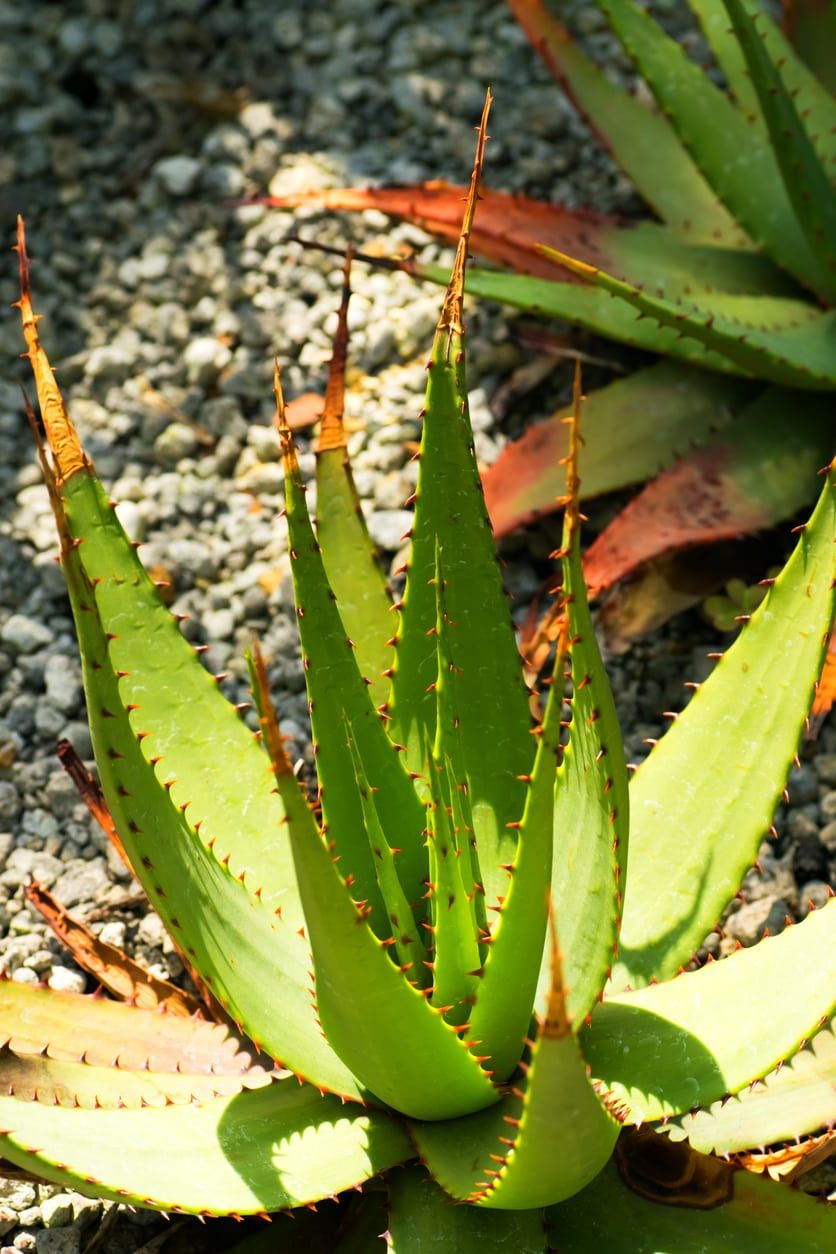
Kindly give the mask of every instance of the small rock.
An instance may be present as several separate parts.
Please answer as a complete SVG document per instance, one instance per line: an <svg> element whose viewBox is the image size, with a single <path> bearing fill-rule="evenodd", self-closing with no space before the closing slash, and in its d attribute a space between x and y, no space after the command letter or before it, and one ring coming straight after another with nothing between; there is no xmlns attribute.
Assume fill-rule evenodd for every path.
<svg viewBox="0 0 836 1254"><path fill-rule="evenodd" d="M47 695L53 704L65 715L70 715L78 711L82 698L82 683L80 666L74 659L65 654L52 654L47 660L45 668L45 682Z"/></svg>
<svg viewBox="0 0 836 1254"><path fill-rule="evenodd" d="M229 364L232 358L231 349L213 336L201 336L191 341L186 347L183 358L189 383L199 386L211 385Z"/></svg>
<svg viewBox="0 0 836 1254"><path fill-rule="evenodd" d="M17 1225L17 1213L7 1205L0 1205L0 1237L4 1236L13 1228Z"/></svg>
<svg viewBox="0 0 836 1254"><path fill-rule="evenodd" d="M74 1214L72 1197L65 1193L58 1193L41 1201L40 1211L43 1223L46 1228L64 1228L73 1222Z"/></svg>
<svg viewBox="0 0 836 1254"><path fill-rule="evenodd" d="M828 875L828 852L816 834L800 836L792 852L792 871L798 885L805 884L809 881L826 880Z"/></svg>
<svg viewBox="0 0 836 1254"><path fill-rule="evenodd" d="M385 551L393 551L399 548L404 536L411 528L413 524L413 516L410 512L403 510L381 510L374 513L367 519L368 529L374 544Z"/></svg>
<svg viewBox="0 0 836 1254"><path fill-rule="evenodd" d="M176 155L159 160L153 168L153 172L163 187L171 196L184 197L192 193L201 174L202 164L198 159L184 155Z"/></svg>
<svg viewBox="0 0 836 1254"><path fill-rule="evenodd" d="M751 946L761 939L767 930L771 936L783 931L786 925L786 917L789 913L790 907L785 899L766 896L755 901L745 904L728 919L724 926L727 936L740 941L743 946Z"/></svg>
<svg viewBox="0 0 836 1254"><path fill-rule="evenodd" d="M836 821L831 821L819 832L819 838L831 857L836 856Z"/></svg>
<svg viewBox="0 0 836 1254"><path fill-rule="evenodd" d="M0 823L9 824L13 823L20 813L21 803L17 789L11 781L0 780Z"/></svg>
<svg viewBox="0 0 836 1254"><path fill-rule="evenodd" d="M787 785L790 806L800 806L818 801L818 785L815 773L810 766L803 764L791 771Z"/></svg>
<svg viewBox="0 0 836 1254"><path fill-rule="evenodd" d="M821 753L815 759L812 765L819 779L823 782L829 785L836 785L836 753Z"/></svg>
<svg viewBox="0 0 836 1254"><path fill-rule="evenodd" d="M29 654L49 644L52 639L52 632L41 622L21 614L13 614L7 620L0 634L0 638L13 649L20 653Z"/></svg>
<svg viewBox="0 0 836 1254"><path fill-rule="evenodd" d="M820 802L820 811L827 824L836 818L836 790L826 793Z"/></svg>
<svg viewBox="0 0 836 1254"><path fill-rule="evenodd" d="M37 986L40 982L40 978L37 973L28 967L22 966L13 971L12 980L20 984L31 986Z"/></svg>
<svg viewBox="0 0 836 1254"><path fill-rule="evenodd" d="M54 884L54 893L64 906L69 908L80 903L94 900L97 894L109 886L110 881L104 858L98 857L88 862L76 859L64 865L65 869Z"/></svg>
<svg viewBox="0 0 836 1254"><path fill-rule="evenodd" d="M154 456L157 461L166 465L174 465L182 459L193 454L197 448L197 437L192 428L182 422L172 422L160 433L154 443Z"/></svg>
<svg viewBox="0 0 836 1254"><path fill-rule="evenodd" d="M0 1178L0 1202L18 1213L36 1203L37 1195L34 1185L26 1182Z"/></svg>
<svg viewBox="0 0 836 1254"><path fill-rule="evenodd" d="M819 909L828 904L832 894L829 885L825 882L812 880L802 886L799 892L799 914L803 918L809 913L811 905L815 909Z"/></svg>
<svg viewBox="0 0 836 1254"><path fill-rule="evenodd" d="M79 1254L80 1249L81 1234L78 1228L72 1227L68 1228L46 1228L36 1233L36 1254Z"/></svg>
<svg viewBox="0 0 836 1254"><path fill-rule="evenodd" d="M56 991L65 991L77 993L83 993L86 989L86 979L83 973L61 966L54 966L47 982L49 987Z"/></svg>

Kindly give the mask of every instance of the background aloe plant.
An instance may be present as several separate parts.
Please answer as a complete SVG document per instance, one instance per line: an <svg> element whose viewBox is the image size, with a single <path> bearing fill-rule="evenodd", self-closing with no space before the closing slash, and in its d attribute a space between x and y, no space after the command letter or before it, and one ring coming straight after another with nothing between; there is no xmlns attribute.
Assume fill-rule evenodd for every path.
<svg viewBox="0 0 836 1254"><path fill-rule="evenodd" d="M560 318L673 360L645 367L591 395L586 410L585 497L660 476L598 537L585 558L587 581L596 593L656 562L647 577L647 593L656 596L682 569L663 565L680 548L735 538L790 516L809 500L811 472L829 458L833 439L833 399L820 394L836 387L833 323L836 198L832 184L836 107L832 97L756 0L695 0L691 5L729 90L725 93L633 0L599 0L600 7L656 100L658 110L613 85L539 0L509 0L509 5L566 93L633 182L660 221L628 223L502 193L486 193L473 239L475 251L517 271L475 270L470 277L470 291L539 315ZM554 509L563 491L563 411L510 446L484 476L486 497L497 537ZM462 190L441 183L409 188L348 189L272 198L273 205L316 203L336 208L376 208L409 219L447 238L455 239ZM825 47L829 6L804 6L796 18L808 49L816 21ZM442 268L410 260L402 265L420 277L446 281ZM718 567L717 584L729 573Z"/></svg>
<svg viewBox="0 0 836 1254"><path fill-rule="evenodd" d="M396 1250L503 1248L536 1251L557 1240L562 1248L682 1249L701 1240L738 1249L822 1249L833 1217L809 1199L703 1158L676 1141L727 1154L816 1133L833 1118L833 903L761 946L677 976L740 882L769 821L804 723L833 609L834 496L831 476L792 557L745 631L628 787L614 707L589 618L579 553L577 416L573 426L561 566L566 617L543 721L534 729L475 465L467 406L462 308L465 263L485 145L486 106L462 234L430 357L412 548L404 597L391 614L384 584L369 569L369 547L343 456L335 382L318 464L320 529L313 529L277 373L276 395L295 592L316 753L317 798L311 805L285 756L257 647L251 661L261 745L219 692L146 575L83 451L40 342L20 226L21 317L50 452L42 452L81 649L88 706L104 798L129 861L195 975L215 1023L188 1017L159 990L147 994L170 1013L3 982L0 991L5 1096L0 1097L0 1150L20 1168L109 1197L205 1215L263 1213L314 1203L390 1169L387 1241ZM375 1248L380 1196L372 1191L344 1248ZM571 719L563 720L564 680L572 676ZM611 1237L616 1213L638 1231ZM649 1124L643 1138L619 1130Z"/></svg>

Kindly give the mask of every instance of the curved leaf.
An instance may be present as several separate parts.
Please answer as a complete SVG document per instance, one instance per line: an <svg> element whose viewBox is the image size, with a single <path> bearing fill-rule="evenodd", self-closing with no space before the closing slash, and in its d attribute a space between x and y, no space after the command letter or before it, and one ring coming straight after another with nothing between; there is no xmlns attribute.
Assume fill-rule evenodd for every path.
<svg viewBox="0 0 836 1254"><path fill-rule="evenodd" d="M411 1167L390 1173L390 1211L388 1229L388 1248L391 1254L436 1254L443 1249L461 1254L546 1254L546 1234L542 1214L536 1210L493 1212L487 1214L480 1208L458 1205L445 1195L428 1175L417 1168Z"/></svg>
<svg viewBox="0 0 836 1254"><path fill-rule="evenodd" d="M612 977L615 987L669 976L688 961L736 891L767 830L799 741L822 663L834 607L834 536L836 532L836 504L832 474L828 475L820 500L785 568L750 621L688 705L631 780L631 851L620 942L620 960Z"/></svg>

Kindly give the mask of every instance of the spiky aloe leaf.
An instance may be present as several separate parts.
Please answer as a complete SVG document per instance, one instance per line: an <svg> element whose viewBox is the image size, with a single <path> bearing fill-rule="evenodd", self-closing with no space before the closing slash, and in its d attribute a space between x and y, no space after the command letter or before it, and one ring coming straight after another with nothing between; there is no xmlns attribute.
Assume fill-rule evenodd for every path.
<svg viewBox="0 0 836 1254"><path fill-rule="evenodd" d="M609 1164L593 1183L575 1197L546 1211L552 1244L567 1254L587 1254L592 1249L613 1249L622 1254L682 1254L686 1250L732 1251L736 1254L786 1254L788 1237L794 1254L819 1254L831 1246L836 1233L833 1213L807 1196L726 1166L706 1160L713 1169L702 1191L697 1185L694 1201L677 1202L677 1187L667 1188L667 1206L664 1186L644 1197L624 1183L615 1164ZM693 1176L690 1164L679 1161L661 1163L660 1181Z"/></svg>
<svg viewBox="0 0 836 1254"><path fill-rule="evenodd" d="M544 1014L538 1020L536 1037L514 1087L497 1107L451 1122L410 1125L411 1136L431 1173L451 1196L477 1206L503 1210L522 1210L545 1205L575 1192L596 1175L611 1154L620 1126L600 1101L588 1077L588 1069L567 1017L566 994L554 930L550 947L549 991ZM555 1128L572 1129L571 1153L555 1153Z"/></svg>
<svg viewBox="0 0 836 1254"><path fill-rule="evenodd" d="M343 1059L381 1100L419 1118L448 1118L493 1102L498 1097L489 1078L438 1011L429 1005L422 991L408 982L406 976L388 957L388 946L374 935L353 900L325 843L317 833L298 833L291 823L290 834L299 877L316 973L316 1002L323 1029Z"/></svg>
<svg viewBox="0 0 836 1254"><path fill-rule="evenodd" d="M636 483L650 477L728 424L729 420L752 395L752 385L744 381L690 368L679 363L659 362L593 392L584 402L583 419L584 452L581 498L586 499ZM497 539L555 509L566 490L564 458L568 448L568 429L563 420L570 412L568 405L544 422L529 427L520 439L507 446L482 476L486 502Z"/></svg>
<svg viewBox="0 0 836 1254"><path fill-rule="evenodd" d="M461 659L457 685L461 723L461 745L486 900L493 904L505 880L498 864L511 859L516 839L506 824L519 818L524 790L516 777L529 771L532 759L527 698L479 481L467 411L462 315L464 271L486 139L486 105L465 217L454 266L430 358L413 541L397 647L389 731L405 747L410 770L422 772L424 745L435 740L435 699L430 687L436 681L437 655L432 631L436 623L435 568L437 547L444 553L447 608L454 630L456 656Z"/></svg>
<svg viewBox="0 0 836 1254"><path fill-rule="evenodd" d="M823 396L808 397L800 412L797 393L770 387L742 410L715 441L660 474L640 492L596 539L585 554L584 573L593 594L634 573L643 563L691 545L728 540L771 525L795 513L810 501L817 471L832 453L835 427L832 402Z"/></svg>
<svg viewBox="0 0 836 1254"><path fill-rule="evenodd" d="M833 1022L814 1036L807 1047L793 1055L786 1064L749 1090L745 1090L727 1101L717 1101L707 1108L687 1114L669 1126L668 1133L673 1140L687 1139L694 1149L704 1153L733 1153L793 1140L836 1125L836 1036Z"/></svg>
<svg viewBox="0 0 836 1254"><path fill-rule="evenodd" d="M353 877L355 899L369 903L372 926L383 939L391 934L376 876L373 855L365 833L361 800L355 785L354 764L347 737L342 732L347 718L370 784L379 789L376 804L384 830L398 833L399 858L398 872L409 902L418 904L426 876L426 861L423 846L424 813L408 774L386 732L381 714L377 711L361 674L326 575L305 502L305 491L290 430L284 419L284 403L276 375L277 416L285 475L285 495L296 608L303 653L323 818L342 862L342 875Z"/></svg>
<svg viewBox="0 0 836 1254"><path fill-rule="evenodd" d="M604 988L616 953L628 853L629 809L626 766L615 707L590 616L580 554L578 496L578 427L580 403L580 377L576 370L574 432L568 471L568 502L565 514L561 560L568 629L572 688L572 716L556 783L554 814L554 849L551 887L554 910L559 921L563 966L568 989L567 1008L571 1021L583 1020Z"/></svg>
<svg viewBox="0 0 836 1254"><path fill-rule="evenodd" d="M713 350L712 358L704 357L702 364L711 367L717 354L722 354L741 371L775 382L802 388L832 389L836 383L836 367L833 360L832 339L836 312L821 313L810 303L765 297L742 297L720 293L703 302L696 298L677 303L656 298L600 270L549 250L551 256L562 261L566 268L606 291L612 298L612 315L621 318L620 303L632 306L642 317L654 320L659 328L696 341L706 349Z"/></svg>
<svg viewBox="0 0 836 1254"><path fill-rule="evenodd" d="M750 621L683 712L631 780L631 861L620 940L620 958L612 980L616 987L667 977L688 961L736 891L770 822L802 731L822 663L834 607L834 534L836 530L836 504L831 470L817 506L785 568Z"/></svg>
<svg viewBox="0 0 836 1254"><path fill-rule="evenodd" d="M833 1014L833 991L836 986L836 904L831 904L766 942L666 982L609 998L594 1013L591 1027L582 1033L582 1045L594 1075L623 1103L628 1121L637 1123L686 1111L739 1091L790 1057ZM746 1033L729 1033L728 1020L746 1002ZM774 989L782 989L782 1014L774 1014ZM822 955L814 964L804 957L811 952Z"/></svg>
<svg viewBox="0 0 836 1254"><path fill-rule="evenodd" d="M552 874L556 768L559 759L565 666L568 652L568 630L564 628L559 634L548 702L538 737L537 754L527 786L525 806L520 822L514 862L509 867L509 882L487 954L468 1031L490 1057L497 1078L506 1078L518 1063L529 1032L548 919L549 897L543 890Z"/></svg>
<svg viewBox="0 0 836 1254"><path fill-rule="evenodd" d="M779 67L784 90L792 99L807 128L812 144L824 163L831 166L836 158L836 102L825 86L822 77L817 77L805 64L781 30L756 0L746 0L746 13L757 26L757 36L763 48L774 64ZM764 121L761 115L762 105L752 79L742 47L729 20L729 15L722 0L689 0L727 82L739 105L753 121Z"/></svg>
<svg viewBox="0 0 836 1254"><path fill-rule="evenodd" d="M398 1125L385 1114L342 1103L290 1078L260 1089L194 1105L132 1110L91 1110L55 1108L0 1097L0 1152L14 1163L56 1183L93 1189L98 1196L180 1212L216 1215L262 1213L310 1203L356 1185L412 1155L411 1147Z"/></svg>
<svg viewBox="0 0 836 1254"><path fill-rule="evenodd" d="M239 1075L253 1068L252 1052L228 1027L150 1009L142 1009L99 997L43 990L4 979L0 980L0 1044L19 1054L70 1062L82 1061L99 1068L117 1067L131 1071L178 1072L201 1075Z"/></svg>
<svg viewBox="0 0 836 1254"><path fill-rule="evenodd" d="M370 694L375 705L381 705L388 697L389 679L384 673L392 666L393 652L390 644L396 625L392 611L392 602L366 526L347 455L343 415L345 384L345 363L348 339L347 311L350 292L350 252L346 259L343 291L317 447L317 482L316 533L329 583L336 596L340 615L347 635L354 642L358 667L370 685Z"/></svg>
<svg viewBox="0 0 836 1254"><path fill-rule="evenodd" d="M722 0L743 52L768 130L786 190L811 252L818 262L817 281L813 289L832 301L836 295L836 194L823 164L818 157L808 130L799 113L799 106L787 90L781 71L771 57L757 25L742 0ZM836 116L832 116L830 130L836 123Z"/></svg>
<svg viewBox="0 0 836 1254"><path fill-rule="evenodd" d="M820 267L799 224L766 135L761 128L751 125L720 89L716 87L649 15L628 0L597 0L612 27L673 124L687 149L722 201L746 231L775 260L814 291L825 294L821 281Z"/></svg>
<svg viewBox="0 0 836 1254"><path fill-rule="evenodd" d="M304 923L289 846L281 833L283 814L263 753L180 632L128 540L85 455L41 344L31 303L23 224L18 225L22 323L56 473L47 477L79 641L91 731L105 799L131 863L159 914L224 1009L246 1025L249 1035L272 1054L323 1086L358 1097L358 1084L321 1035L310 1002L308 945L298 930ZM286 1013L277 1018L262 994L267 973ZM207 758L205 729L213 728L213 759Z"/></svg>
<svg viewBox="0 0 836 1254"><path fill-rule="evenodd" d="M723 242L738 247L746 245L746 237L705 180L668 121L610 83L606 76L580 51L563 25L550 16L541 0L507 0L511 9L552 73L647 201L664 221L698 239ZM665 179L656 176L659 169L665 169Z"/></svg>
<svg viewBox="0 0 836 1254"><path fill-rule="evenodd" d="M542 1214L539 1210L528 1210L485 1213L483 1209L458 1205L442 1192L432 1178L418 1168L408 1167L390 1174L390 1211L388 1229L388 1247L392 1254L436 1254L440 1250L454 1250L459 1254L543 1254L546 1249L546 1234Z"/></svg>
<svg viewBox="0 0 836 1254"><path fill-rule="evenodd" d="M222 1097L231 1097L245 1089L258 1088L271 1083L270 1075L259 1067L233 1074L189 1074L187 1070L165 1073L96 1066L84 1062L56 1061L39 1055L17 1054L10 1049L0 1050L0 1087L3 1093L21 1102L36 1101L47 1106L93 1109L136 1109L151 1106L182 1105Z"/></svg>

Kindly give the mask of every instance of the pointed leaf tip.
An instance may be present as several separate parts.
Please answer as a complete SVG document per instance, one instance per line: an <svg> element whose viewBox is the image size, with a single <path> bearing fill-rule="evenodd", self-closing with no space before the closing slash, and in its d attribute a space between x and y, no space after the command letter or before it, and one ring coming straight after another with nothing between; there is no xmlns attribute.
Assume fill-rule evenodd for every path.
<svg viewBox="0 0 836 1254"><path fill-rule="evenodd" d="M437 328L439 333L446 332L449 336L463 334L462 311L466 265L484 163L485 151L488 138L487 124L493 97L488 87L478 130L477 144L470 185L453 267Z"/></svg>
<svg viewBox="0 0 836 1254"><path fill-rule="evenodd" d="M78 471L90 469L73 423L68 414L47 356L41 344L37 327L39 316L34 313L31 298L29 265L23 217L17 217L17 242L15 246L18 255L20 295L17 305L20 311L24 337L27 347L27 354L33 373L44 427L54 459L58 482L64 482Z"/></svg>

